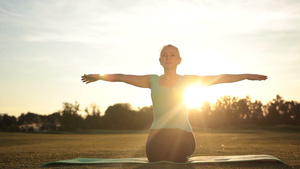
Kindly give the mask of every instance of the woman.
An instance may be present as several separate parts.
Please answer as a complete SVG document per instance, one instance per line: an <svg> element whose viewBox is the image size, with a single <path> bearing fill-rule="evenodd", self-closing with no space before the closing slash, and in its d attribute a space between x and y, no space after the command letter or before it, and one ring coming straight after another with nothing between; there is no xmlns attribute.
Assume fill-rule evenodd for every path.
<svg viewBox="0 0 300 169"><path fill-rule="evenodd" d="M98 74L91 74L82 76L82 81L86 84L100 80L115 82L124 82L139 87L151 89L151 94L153 105L154 120L150 130L146 145L146 152L149 162L163 161L182 162L187 162L189 158L193 153L196 147L195 140L188 118L187 106L184 103L182 95L187 86L193 83L198 83L207 86L220 83L228 83L235 82L247 79L250 80L266 80L268 76L253 74L245 74L229 75L227 74L215 76L208 76L186 75L182 76L177 74L177 67L182 61L178 48L172 45L165 45L161 51L160 57L159 59L160 63L164 69L164 74L160 76L154 75L146 75L142 76L118 74L108 74L102 76Z"/></svg>

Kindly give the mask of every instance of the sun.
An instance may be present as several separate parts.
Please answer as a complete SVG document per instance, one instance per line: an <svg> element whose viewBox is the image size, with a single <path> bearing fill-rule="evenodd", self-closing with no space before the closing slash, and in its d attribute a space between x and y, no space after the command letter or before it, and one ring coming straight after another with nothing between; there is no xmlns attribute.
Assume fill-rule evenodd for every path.
<svg viewBox="0 0 300 169"><path fill-rule="evenodd" d="M203 86L195 85L191 85L185 90L184 95L184 100L188 107L189 108L198 108L202 107L203 103L203 102L207 101L206 99L207 95L206 94Z"/></svg>

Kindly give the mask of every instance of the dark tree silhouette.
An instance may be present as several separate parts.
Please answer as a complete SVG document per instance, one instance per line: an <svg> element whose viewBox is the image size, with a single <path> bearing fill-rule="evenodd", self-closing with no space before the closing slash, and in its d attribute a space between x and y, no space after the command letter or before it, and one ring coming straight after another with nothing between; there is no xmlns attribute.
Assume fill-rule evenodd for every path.
<svg viewBox="0 0 300 169"><path fill-rule="evenodd" d="M268 110L267 108L267 113L265 119L265 124L270 125L284 124L283 120L283 113L284 115L283 106L285 101L283 100L281 96L277 95L276 98L271 101L267 104Z"/></svg>
<svg viewBox="0 0 300 169"><path fill-rule="evenodd" d="M292 112L292 117L290 117L294 120L292 120L292 124L296 125L300 125L300 104L296 102L293 102L292 106L293 104L292 109L291 107L293 114Z"/></svg>
<svg viewBox="0 0 300 169"><path fill-rule="evenodd" d="M75 102L75 104L69 103L65 103L63 103L63 110L54 113L49 115L40 115L30 112L24 114L23 112L18 118L4 114L0 114L0 130L5 131L18 131L21 124L26 127L25 131L33 131L32 124L34 123L41 127L40 130L47 131L56 131L61 124L60 130L67 131L75 131L79 129L129 129L133 130L144 129L149 129L153 120L153 106L139 108L135 111L129 103L118 103L108 107L103 116L98 108L100 107L95 104L92 104L85 109L86 115L84 119L79 113L79 103ZM202 108L193 109L189 109L189 117L191 124L194 128L200 127L211 128L239 125L283 125L300 125L300 104L295 101L285 101L281 96L277 95L276 98L264 105L259 101L255 100L253 103L249 96L240 99L236 97L226 96L222 97L213 105L207 102L204 102Z"/></svg>
<svg viewBox="0 0 300 169"><path fill-rule="evenodd" d="M60 117L60 112L57 112L53 113L49 115L44 117L43 120L42 125L43 123L41 130L50 131L57 131L59 128L60 124L60 120L61 116Z"/></svg>
<svg viewBox="0 0 300 169"><path fill-rule="evenodd" d="M149 129L152 123L153 119L153 110L152 106L140 108L139 110L133 110L132 106L128 103L117 103L117 104L107 107L109 108L105 111L105 115L102 118L102 123L104 124L104 128L109 129Z"/></svg>
<svg viewBox="0 0 300 169"><path fill-rule="evenodd" d="M133 127L131 123L134 113L134 111L129 103L118 103L116 104L108 107L108 108L105 112L105 116L103 117L104 121L104 124L105 128L112 129L133 129Z"/></svg>
<svg viewBox="0 0 300 169"><path fill-rule="evenodd" d="M264 116L264 114L263 107L264 107L261 101L257 101L257 99L255 102L250 104L249 106L250 112L251 113L249 117L249 123L252 124L262 124L262 120Z"/></svg>
<svg viewBox="0 0 300 169"><path fill-rule="evenodd" d="M214 127L229 126L236 125L238 122L240 118L240 114L236 111L234 106L232 105L236 104L237 100L238 100L237 97L225 96L224 96L216 102L213 108L213 112L212 121L214 121L213 124L209 124Z"/></svg>
<svg viewBox="0 0 300 169"><path fill-rule="evenodd" d="M252 116L250 109L249 110L251 103L251 98L248 96L245 98L240 99L233 103L234 114L235 114L239 117L236 120L235 124L246 124L250 123Z"/></svg>
<svg viewBox="0 0 300 169"><path fill-rule="evenodd" d="M103 128L101 113L99 108L100 107L95 104L91 104L90 106L85 109L85 111L87 114L87 115L84 121L85 121L85 128L90 129L99 129Z"/></svg>
<svg viewBox="0 0 300 169"><path fill-rule="evenodd" d="M17 118L14 116L10 116L6 114L2 115L4 116L0 115L0 130L9 131L17 131L19 130L17 122Z"/></svg>
<svg viewBox="0 0 300 169"><path fill-rule="evenodd" d="M38 124L40 121L40 115L30 112L29 112L26 114L22 113L18 118L18 123L21 124L30 124L34 123Z"/></svg>
<svg viewBox="0 0 300 169"><path fill-rule="evenodd" d="M141 108L137 111L136 111L132 122L134 123L132 124L135 124L134 128L137 129L148 129L150 128L153 121L153 108L152 106L146 107L146 106Z"/></svg>
<svg viewBox="0 0 300 169"><path fill-rule="evenodd" d="M75 131L83 128L83 119L78 113L80 109L78 108L80 107L79 103L75 102L75 104L73 104L65 102L64 104L63 102L63 109L61 112L61 126L62 130L67 131Z"/></svg>

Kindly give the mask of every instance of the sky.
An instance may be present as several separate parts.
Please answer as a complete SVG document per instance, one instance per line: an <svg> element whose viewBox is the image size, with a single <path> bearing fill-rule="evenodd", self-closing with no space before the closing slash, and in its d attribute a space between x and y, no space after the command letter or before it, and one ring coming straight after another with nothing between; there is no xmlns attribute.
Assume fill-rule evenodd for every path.
<svg viewBox="0 0 300 169"><path fill-rule="evenodd" d="M242 98L249 96L254 100L260 100L266 103L272 100L278 94L286 100L300 101L300 1L296 0L275 1L271 0L235 1L211 0L134 0L130 1L114 0L75 0L71 1L63 0L27 0L0 0L0 113L18 116L22 113L30 112L45 115L62 110L62 103L66 102L73 103L78 102L82 110L92 104L98 105L102 113L110 106L116 103L129 103L135 108L151 105L150 89L139 88L125 84L100 81L86 85L80 81L83 74L96 73L106 74L111 73L117 73L141 75L148 74L163 74L163 70L158 61L160 51L163 45L172 44L179 48L183 61L178 67L178 73L182 75L188 74L205 75L252 73L268 75L268 81L244 81L227 84L220 84L195 91L194 100L206 100L212 102L223 96L228 95Z"/></svg>

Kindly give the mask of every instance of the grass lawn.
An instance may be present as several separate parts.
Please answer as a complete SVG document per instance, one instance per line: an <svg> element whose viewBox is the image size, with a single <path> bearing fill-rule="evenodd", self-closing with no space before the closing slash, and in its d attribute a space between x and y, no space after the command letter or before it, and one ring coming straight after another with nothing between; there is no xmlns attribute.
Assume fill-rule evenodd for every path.
<svg viewBox="0 0 300 169"><path fill-rule="evenodd" d="M76 158L120 158L145 157L145 144L147 137L147 131L133 132L103 131L99 131L92 134L62 134L10 133L0 132L0 168L41 168L41 165L48 162ZM205 164L112 164L90 165L80 165L66 166L61 165L46 167L49 168L105 168L109 169L118 168L134 169L151 168L161 168L192 169L209 168L213 169L226 168L261 169L262 168L300 168L300 132L299 128L273 128L257 129L232 129L195 131L195 135L197 140L197 148L193 156L228 155L265 154L274 156L284 161L288 165L272 162L256 162Z"/></svg>

